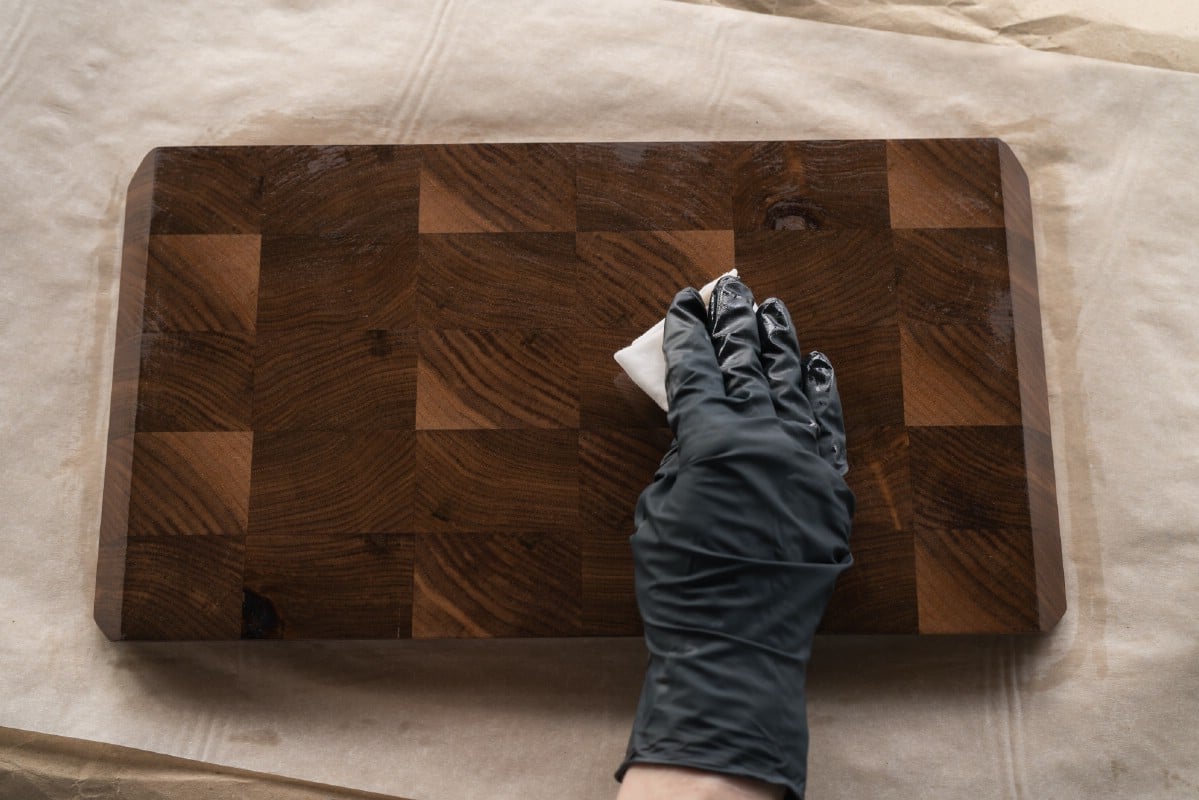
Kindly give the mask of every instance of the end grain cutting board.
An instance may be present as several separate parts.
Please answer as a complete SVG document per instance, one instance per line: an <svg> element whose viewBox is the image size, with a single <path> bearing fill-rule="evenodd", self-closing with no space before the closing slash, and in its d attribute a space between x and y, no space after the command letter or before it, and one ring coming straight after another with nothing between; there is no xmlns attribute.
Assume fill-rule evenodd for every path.
<svg viewBox="0 0 1199 800"><path fill-rule="evenodd" d="M859 499L852 544L856 565L843 576L824 624L825 632L1017 632L1049 629L1065 607L1028 182L1012 151L997 139L706 143L170 148L151 151L133 178L128 197L96 598L96 621L112 639L348 638L637 635L629 543L633 505L671 439L664 415L621 374L611 354L660 318L675 291L736 267L760 298L777 294L793 311L804 348L827 351L838 370L848 426L852 487Z"/></svg>

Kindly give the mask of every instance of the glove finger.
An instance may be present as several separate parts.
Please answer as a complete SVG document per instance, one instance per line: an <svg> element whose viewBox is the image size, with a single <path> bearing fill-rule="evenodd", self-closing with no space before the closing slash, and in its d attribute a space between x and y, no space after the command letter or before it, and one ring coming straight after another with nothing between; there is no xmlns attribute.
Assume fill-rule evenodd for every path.
<svg viewBox="0 0 1199 800"><path fill-rule="evenodd" d="M808 398L818 427L818 452L842 476L848 472L845 429L842 408L833 367L827 356L818 351L813 351L804 359L804 391Z"/></svg>
<svg viewBox="0 0 1199 800"><path fill-rule="evenodd" d="M745 405L751 413L765 415L774 413L766 378L762 367L757 318L753 309L753 295L749 288L736 276L725 276L716 283L709 304L708 325L728 398Z"/></svg>
<svg viewBox="0 0 1199 800"><path fill-rule="evenodd" d="M798 431L801 444L811 451L816 450L818 428L803 382L803 363L795 330L789 313L782 301L775 298L769 298L761 304L757 312L761 350L761 362L768 382L771 399L778 417L788 424L788 430Z"/></svg>
<svg viewBox="0 0 1199 800"><path fill-rule="evenodd" d="M706 326L706 314L703 300L695 289L689 288L677 293L666 315L664 331L663 352L667 366L666 385L668 401L668 421L677 436L681 427L703 415L701 408L715 400L723 400L725 395L724 383L711 339Z"/></svg>

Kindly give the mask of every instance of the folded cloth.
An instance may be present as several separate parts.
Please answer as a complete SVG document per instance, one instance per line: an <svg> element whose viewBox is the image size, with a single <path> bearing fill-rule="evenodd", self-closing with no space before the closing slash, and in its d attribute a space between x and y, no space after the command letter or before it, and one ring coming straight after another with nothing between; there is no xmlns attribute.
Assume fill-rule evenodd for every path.
<svg viewBox="0 0 1199 800"><path fill-rule="evenodd" d="M666 364L662 349L663 345L665 318L653 326L627 346L614 354L615 359L633 381L640 388L664 410L669 410L666 389ZM718 276L699 290L705 305L709 302L710 296L717 281L725 275L738 275L737 269L733 269L723 275Z"/></svg>

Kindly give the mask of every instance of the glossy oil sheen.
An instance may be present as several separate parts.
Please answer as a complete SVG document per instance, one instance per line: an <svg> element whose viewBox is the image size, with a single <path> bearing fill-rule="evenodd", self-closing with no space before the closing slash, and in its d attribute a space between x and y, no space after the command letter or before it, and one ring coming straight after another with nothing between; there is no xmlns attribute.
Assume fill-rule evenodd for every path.
<svg viewBox="0 0 1199 800"><path fill-rule="evenodd" d="M660 318L675 291L737 267L760 298L777 295L791 308L804 348L824 350L836 365L846 413L851 485L859 499L852 543L856 565L843 575L822 629L831 633L1023 632L1050 629L1065 605L1027 177L1007 146L995 139L962 140L309 147L170 148L152 151L134 176L128 195L96 598L96 621L113 639L362 638L632 635L639 633L628 541L635 501L672 439L662 412L621 373L611 354Z"/></svg>

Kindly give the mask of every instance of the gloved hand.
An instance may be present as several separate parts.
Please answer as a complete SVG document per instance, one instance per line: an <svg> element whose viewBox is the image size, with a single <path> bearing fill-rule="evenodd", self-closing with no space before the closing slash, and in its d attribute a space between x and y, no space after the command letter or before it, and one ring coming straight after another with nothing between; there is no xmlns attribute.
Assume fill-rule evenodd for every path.
<svg viewBox="0 0 1199 800"><path fill-rule="evenodd" d="M650 485L639 498L631 542L635 559L636 590L650 659L626 757L616 774L620 781L631 764L669 764L752 778L785 787L788 799L804 796L808 739L804 686L812 641L838 575L852 563L848 546L854 499L842 477L847 470L844 428L832 365L822 353L802 359L792 321L783 303L771 298L754 311L751 291L735 276L718 282L707 311L693 288L678 293L667 314L664 347L667 364L668 418L676 438Z"/></svg>

